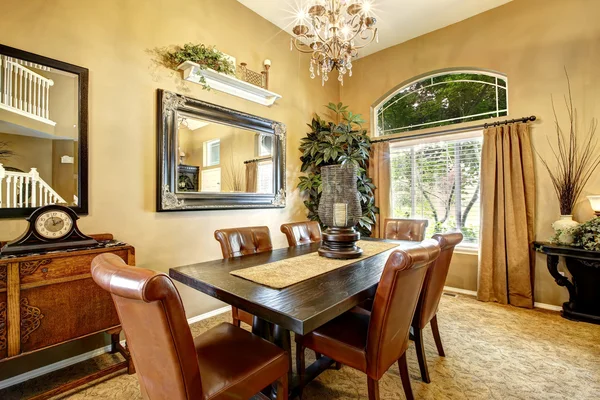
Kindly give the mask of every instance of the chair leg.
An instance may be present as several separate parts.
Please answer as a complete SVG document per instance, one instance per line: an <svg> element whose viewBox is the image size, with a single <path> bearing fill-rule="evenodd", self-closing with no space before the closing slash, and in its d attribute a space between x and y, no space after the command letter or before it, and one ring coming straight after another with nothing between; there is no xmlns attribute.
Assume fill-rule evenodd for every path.
<svg viewBox="0 0 600 400"><path fill-rule="evenodd" d="M422 379L426 383L430 383L430 379L429 377L424 348L423 338L423 334L422 329L414 327L414 334L415 346Z"/></svg>
<svg viewBox="0 0 600 400"><path fill-rule="evenodd" d="M334 368L336 369L334 370L340 370L342 367L342 363L336 361L335 364Z"/></svg>
<svg viewBox="0 0 600 400"><path fill-rule="evenodd" d="M296 369L299 376L299 398L302 399L302 394L304 386L305 364L305 352L304 348L301 344L297 342L296 345Z"/></svg>
<svg viewBox="0 0 600 400"><path fill-rule="evenodd" d="M380 399L379 390L379 382L367 376L368 380L368 399L371 400L378 400Z"/></svg>
<svg viewBox="0 0 600 400"><path fill-rule="evenodd" d="M235 326L240 327L240 320L238 316L238 309L234 307L232 307L232 324Z"/></svg>
<svg viewBox="0 0 600 400"><path fill-rule="evenodd" d="M406 400L414 400L408 369L407 361L405 352L398 361L399 370L401 379L405 394Z"/></svg>
<svg viewBox="0 0 600 400"><path fill-rule="evenodd" d="M288 374L286 373L278 379L277 384L277 395L276 399L279 400L288 400Z"/></svg>
<svg viewBox="0 0 600 400"><path fill-rule="evenodd" d="M317 352L315 352L315 356L317 360L321 358L322 356L322 354Z"/></svg>
<svg viewBox="0 0 600 400"><path fill-rule="evenodd" d="M445 357L445 353L443 347L439 331L439 329L437 321L437 315L435 315L430 322L434 338L438 352L438 353L441 357Z"/></svg>

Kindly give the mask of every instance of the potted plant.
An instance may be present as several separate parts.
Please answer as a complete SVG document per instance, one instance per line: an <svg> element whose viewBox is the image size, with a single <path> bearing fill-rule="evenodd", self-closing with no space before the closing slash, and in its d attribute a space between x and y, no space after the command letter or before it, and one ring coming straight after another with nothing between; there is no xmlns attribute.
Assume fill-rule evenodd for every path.
<svg viewBox="0 0 600 400"><path fill-rule="evenodd" d="M596 251L600 251L600 217L596 217L574 228L571 232L574 240L573 245L587 250Z"/></svg>
<svg viewBox="0 0 600 400"><path fill-rule="evenodd" d="M556 234L553 241L563 244L570 245L575 240L571 234L572 229L579 224L571 218L574 208L585 186L594 172L600 164L600 153L597 149L596 129L598 120L592 119L587 135L582 139L578 133L577 116L577 110L574 108L569 77L567 73L568 95L564 97L569 119L568 134L562 129L557 116L553 99L552 102L555 120L556 138L556 145L550 144L552 156L546 159L535 150L549 174L559 202L561 215L560 219L552 224Z"/></svg>
<svg viewBox="0 0 600 400"><path fill-rule="evenodd" d="M378 210L374 203L374 186L371 179L367 177L366 171L371 143L366 130L362 128L363 121L360 115L348 111L348 107L341 104L329 103L326 107L333 113L334 121L326 121L316 114L309 125L310 131L301 141L300 151L302 151L301 159L302 163L301 171L308 175L300 177L298 188L309 197L304 203L308 210L308 218L322 223L319 218L318 207L322 191L321 167L331 165L350 163L358 167L357 187L360 195L362 213L357 229L364 236L369 236Z"/></svg>
<svg viewBox="0 0 600 400"><path fill-rule="evenodd" d="M228 75L235 76L235 65L231 57L218 50L213 46L207 46L200 44L187 43L182 46L175 46L163 48L157 48L152 51L156 56L155 62L169 69L176 71L181 64L187 61L197 64L199 69L211 69L217 72ZM205 89L210 89L204 78L200 74L199 81Z"/></svg>

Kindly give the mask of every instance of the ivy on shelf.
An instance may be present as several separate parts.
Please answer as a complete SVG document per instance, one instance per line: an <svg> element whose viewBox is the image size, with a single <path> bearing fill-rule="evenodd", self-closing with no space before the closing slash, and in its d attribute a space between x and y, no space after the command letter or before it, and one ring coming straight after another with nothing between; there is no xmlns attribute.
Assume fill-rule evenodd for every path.
<svg viewBox="0 0 600 400"><path fill-rule="evenodd" d="M177 72L178 66L186 61L190 61L198 64L200 69L211 69L217 72L232 76L235 76L235 66L230 57L218 50L213 46L207 46L203 44L199 44L187 43L182 46L174 46L154 49L153 52L156 56L156 61L161 65ZM210 88L203 76L200 76L200 82L204 90L209 90Z"/></svg>
<svg viewBox="0 0 600 400"><path fill-rule="evenodd" d="M300 159L302 163L301 171L308 175L300 177L298 188L309 197L304 203L308 210L308 219L318 221L323 225L318 216L318 206L322 191L321 166L351 163L358 167L358 179L357 184L361 199L362 216L357 229L364 236L370 236L372 227L375 222L376 214L380 211L374 204L374 186L366 171L371 143L366 130L361 127L364 121L359 114L353 114L346 105L330 103L326 106L332 112L336 121L326 121L316 114L312 120L311 124L307 124L311 130L301 141L300 151L303 151Z"/></svg>

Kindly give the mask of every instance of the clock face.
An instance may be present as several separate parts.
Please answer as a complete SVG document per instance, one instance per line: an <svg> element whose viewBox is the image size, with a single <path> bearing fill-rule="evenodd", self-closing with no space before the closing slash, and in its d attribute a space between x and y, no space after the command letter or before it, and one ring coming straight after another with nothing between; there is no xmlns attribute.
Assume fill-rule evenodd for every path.
<svg viewBox="0 0 600 400"><path fill-rule="evenodd" d="M73 222L69 215L62 211L56 210L52 210L42 214L36 219L35 228L38 234L47 239L59 239L67 235L71 230L73 226Z"/></svg>

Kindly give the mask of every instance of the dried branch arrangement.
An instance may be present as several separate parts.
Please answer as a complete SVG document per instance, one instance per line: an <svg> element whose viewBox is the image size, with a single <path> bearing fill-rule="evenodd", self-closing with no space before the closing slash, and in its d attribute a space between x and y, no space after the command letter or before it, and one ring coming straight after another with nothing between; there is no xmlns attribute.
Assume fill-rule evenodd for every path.
<svg viewBox="0 0 600 400"><path fill-rule="evenodd" d="M583 189L597 168L600 164L600 153L597 149L597 142L596 131L598 123L596 119L592 119L587 134L583 139L578 136L577 111L573 104L570 80L567 71L565 70L568 87L568 95L564 99L569 119L568 134L561 128L553 100L552 103L555 120L556 138L556 145L552 144L548 136L548 140L553 156L549 160L555 160L554 166L549 165L548 159L544 159L536 149L538 155L549 174L560 204L560 211L562 215L571 215L575 205Z"/></svg>

